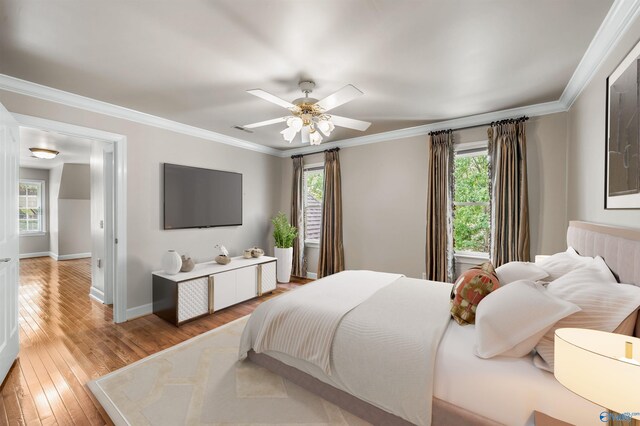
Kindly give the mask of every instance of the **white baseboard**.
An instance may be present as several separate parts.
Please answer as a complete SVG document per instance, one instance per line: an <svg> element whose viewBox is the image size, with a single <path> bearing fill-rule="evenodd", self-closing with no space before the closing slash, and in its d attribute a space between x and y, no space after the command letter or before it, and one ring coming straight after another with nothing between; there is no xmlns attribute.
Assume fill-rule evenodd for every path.
<svg viewBox="0 0 640 426"><path fill-rule="evenodd" d="M132 308L128 308L126 312L127 320L133 319L153 313L153 303L147 303L149 304L142 305Z"/></svg>
<svg viewBox="0 0 640 426"><path fill-rule="evenodd" d="M100 303L104 304L104 292L92 286L90 289L90 293L89 296Z"/></svg>
<svg viewBox="0 0 640 426"><path fill-rule="evenodd" d="M51 255L51 253L47 251L48 252L37 252L20 254L19 258L22 259L32 258L41 257L50 257Z"/></svg>
<svg viewBox="0 0 640 426"><path fill-rule="evenodd" d="M65 260L69 260L85 258L90 258L92 253L88 252L90 253L83 253L69 254L63 255L53 254L52 252L51 257L55 260L61 261Z"/></svg>
<svg viewBox="0 0 640 426"><path fill-rule="evenodd" d="M307 272L307 278L312 279L317 279L317 273L309 272Z"/></svg>

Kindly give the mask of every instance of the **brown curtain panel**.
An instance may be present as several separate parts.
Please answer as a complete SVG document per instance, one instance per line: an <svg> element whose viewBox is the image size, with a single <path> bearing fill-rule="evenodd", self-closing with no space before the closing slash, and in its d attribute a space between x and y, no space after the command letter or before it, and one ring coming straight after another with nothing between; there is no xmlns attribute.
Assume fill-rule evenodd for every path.
<svg viewBox="0 0 640 426"><path fill-rule="evenodd" d="M304 259L304 243L305 239L304 232L304 181L304 168L302 156L293 156L293 172L292 201L290 217L292 225L296 227L298 231L297 236L293 243L293 256L292 275L300 277L306 277L306 273Z"/></svg>
<svg viewBox="0 0 640 426"><path fill-rule="evenodd" d="M325 151L324 176L324 196L322 212L322 224L320 240L320 250L317 276L321 278L344 270L343 229L342 216L341 176L338 149Z"/></svg>
<svg viewBox="0 0 640 426"><path fill-rule="evenodd" d="M448 282L452 281L454 276L453 243L453 162L454 158L453 147L453 138L451 132L446 132L429 136L429 159L427 209L426 256L426 275L429 280Z"/></svg>
<svg viewBox="0 0 640 426"><path fill-rule="evenodd" d="M530 261L530 239L527 174L525 123L521 120L514 122L493 125L488 130L488 147L491 167L492 205L491 260L496 267L511 261Z"/></svg>

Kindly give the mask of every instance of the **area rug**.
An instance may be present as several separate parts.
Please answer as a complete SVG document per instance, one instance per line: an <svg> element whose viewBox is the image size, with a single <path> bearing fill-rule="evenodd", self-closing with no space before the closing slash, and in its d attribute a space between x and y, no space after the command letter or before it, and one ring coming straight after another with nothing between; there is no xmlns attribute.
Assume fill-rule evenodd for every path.
<svg viewBox="0 0 640 426"><path fill-rule="evenodd" d="M116 425L281 425L364 425L368 423L294 384L247 360L238 361L238 350L240 338L248 317L244 317L141 360L89 383L89 387Z"/></svg>

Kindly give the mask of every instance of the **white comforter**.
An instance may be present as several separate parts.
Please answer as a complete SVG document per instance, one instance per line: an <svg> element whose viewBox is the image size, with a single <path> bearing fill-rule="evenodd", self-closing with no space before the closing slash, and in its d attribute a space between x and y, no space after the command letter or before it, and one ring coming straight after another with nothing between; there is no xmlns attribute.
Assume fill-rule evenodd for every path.
<svg viewBox="0 0 640 426"><path fill-rule="evenodd" d="M356 295L345 287L362 288L362 279L370 276L371 272L361 271L348 271L351 279L344 281L342 287L330 285L324 290L328 293L322 302L314 298L306 298L310 312L317 311L324 315L328 312L315 306L317 302L326 303L327 299L339 300L349 294L355 299L362 299L354 307L345 311L349 302L341 302L342 309L335 309L333 320L317 319L324 324L336 324L333 340L323 343L329 354L329 376L321 363L309 361L286 352L266 349L265 353L376 406L418 425L429 425L431 420L431 405L433 389L433 372L438 345L449 320L449 299L451 284L432 282L401 277L386 285L381 285L367 297ZM252 315L243 333L240 349L241 357L253 348L268 318L282 318L281 310L286 310L287 298L295 299L293 310L304 309L304 297L294 295L304 290L306 286L260 305ZM313 327L303 327L305 335L296 335L285 332L289 339L307 342L313 340ZM312 285L322 290L323 281L319 280ZM286 348L297 348L296 344L282 346ZM269 314L273 308L278 311L278 315ZM320 360L309 353L311 359ZM353 272L367 272L362 275Z"/></svg>

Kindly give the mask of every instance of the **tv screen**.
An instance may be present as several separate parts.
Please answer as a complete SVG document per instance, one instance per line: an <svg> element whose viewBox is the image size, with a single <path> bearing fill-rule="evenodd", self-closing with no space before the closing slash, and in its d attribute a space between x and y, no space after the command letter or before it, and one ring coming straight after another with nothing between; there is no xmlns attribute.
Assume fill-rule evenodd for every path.
<svg viewBox="0 0 640 426"><path fill-rule="evenodd" d="M164 229L198 228L242 225L242 174L238 173L191 167L165 163L164 168Z"/></svg>

